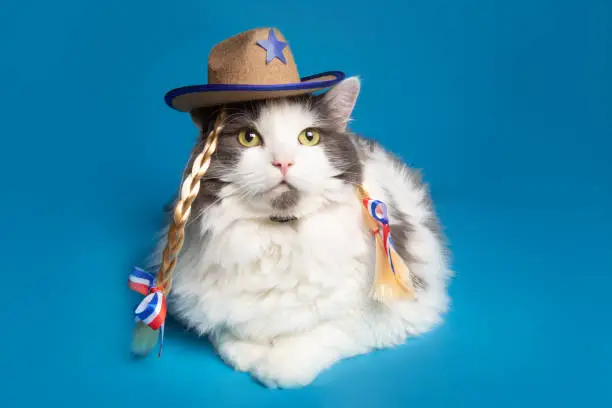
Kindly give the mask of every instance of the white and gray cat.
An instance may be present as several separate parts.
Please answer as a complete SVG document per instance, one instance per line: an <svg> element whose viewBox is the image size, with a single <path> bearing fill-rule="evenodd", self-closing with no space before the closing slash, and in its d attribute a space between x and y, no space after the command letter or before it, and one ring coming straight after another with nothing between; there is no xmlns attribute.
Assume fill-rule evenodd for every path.
<svg viewBox="0 0 612 408"><path fill-rule="evenodd" d="M201 190L192 210L192 218L186 230L186 240L174 273L172 290L169 300L170 313L202 335L208 335L220 356L235 369L248 372L268 387L297 387L309 384L323 371L342 359L401 344L409 337L428 331L440 322L448 307L447 283L452 275L447 250L429 194L419 175L377 144L351 133L347 128L360 88L360 80L352 76L321 95L311 95L232 105L228 109L228 118L211 165L201 184ZM384 305L376 302L369 296L373 281L375 246L372 235L363 219L361 204L356 196L354 185L362 182L372 197L384 201L389 208L392 232L398 252L413 272L417 298ZM209 108L191 113L202 134L195 152L200 150L217 112ZM162 237L159 250L166 245Z"/></svg>

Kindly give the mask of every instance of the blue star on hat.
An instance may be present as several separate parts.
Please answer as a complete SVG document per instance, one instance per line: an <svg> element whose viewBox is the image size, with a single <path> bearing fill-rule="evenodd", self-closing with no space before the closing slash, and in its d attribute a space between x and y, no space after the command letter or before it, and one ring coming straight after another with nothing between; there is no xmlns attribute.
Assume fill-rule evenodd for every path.
<svg viewBox="0 0 612 408"><path fill-rule="evenodd" d="M285 64L286 64L286 60L283 54L283 50L287 45L287 43L278 40L273 30L274 29L270 29L269 35L267 40L263 40L257 41L258 46L259 45L267 51L266 60L267 65L275 58L277 58Z"/></svg>

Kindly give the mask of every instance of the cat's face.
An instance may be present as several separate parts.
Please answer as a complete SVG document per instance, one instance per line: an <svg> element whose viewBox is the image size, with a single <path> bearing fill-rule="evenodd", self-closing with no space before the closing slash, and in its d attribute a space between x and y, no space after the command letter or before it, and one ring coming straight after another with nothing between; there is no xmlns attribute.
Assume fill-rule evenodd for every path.
<svg viewBox="0 0 612 408"><path fill-rule="evenodd" d="M237 197L244 202L245 217L263 217L278 219L300 216L314 210L325 201L334 201L334 197L347 190L347 185L361 182L361 167L354 144L346 133L346 126L359 91L359 82L355 77L341 83L324 95L280 99L230 106L227 110L227 117L211 167L203 179L200 203L206 206L230 197ZM194 119L205 131L210 128L211 112L193 112Z"/></svg>

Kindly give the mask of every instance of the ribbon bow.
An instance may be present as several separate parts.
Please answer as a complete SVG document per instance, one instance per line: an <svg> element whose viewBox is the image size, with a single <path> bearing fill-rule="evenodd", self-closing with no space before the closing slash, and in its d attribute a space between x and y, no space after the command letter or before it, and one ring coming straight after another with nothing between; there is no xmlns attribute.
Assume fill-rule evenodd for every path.
<svg viewBox="0 0 612 408"><path fill-rule="evenodd" d="M411 287L410 272L407 266L396 250L394 242L391 235L388 212L386 204L381 201L370 198L364 194L364 196L361 200L366 211L367 219L372 231L376 238L376 274L373 297L381 301L393 297L414 296L414 289Z"/></svg>
<svg viewBox="0 0 612 408"><path fill-rule="evenodd" d="M132 348L135 353L140 354L147 354L158 340L158 334L156 333L159 329L159 340L160 346L158 356L161 356L163 343L164 325L167 312L166 299L162 289L156 285L154 276L140 268L134 267L132 272L129 276L128 283L129 288L145 296L135 309L134 313L137 324L135 330Z"/></svg>

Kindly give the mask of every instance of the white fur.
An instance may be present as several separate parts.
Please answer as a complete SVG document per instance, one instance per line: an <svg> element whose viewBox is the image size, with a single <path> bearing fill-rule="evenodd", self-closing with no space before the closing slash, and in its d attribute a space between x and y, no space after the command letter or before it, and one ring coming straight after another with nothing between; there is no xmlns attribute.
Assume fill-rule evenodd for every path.
<svg viewBox="0 0 612 408"><path fill-rule="evenodd" d="M421 262L411 265L412 270L427 283L427 290L417 292L417 300L399 301L387 307L370 299L374 259L374 240L363 221L360 204L353 188L332 177L335 171L319 146L307 147L297 143L297 136L304 128L315 125L317 120L308 110L294 105L272 103L263 110L256 126L264 140L264 145L245 151L237 172L224 177L236 184L221 191L225 199L207 210L197 219L202 231L202 240L188 239L174 273L171 301L172 311L200 334L208 334L222 358L238 370L249 372L264 384L271 387L294 387L307 385L321 372L340 360L376 349L399 345L408 337L425 332L440 322L448 306L446 283L451 275L442 242L426 226L427 218L435 216L424 203L427 191L411 177L408 169L397 164L380 147L371 152L362 149L364 160L364 185L375 198L395 202L415 229L408 242L408 251ZM294 161L287 178L305 195L294 212L300 219L296 225L275 223L268 220L272 210L268 201L283 188L273 188L280 181L280 171L270 164L273 159ZM359 80L352 78L337 86L330 95L349 94L345 115L350 114L359 88Z"/></svg>

